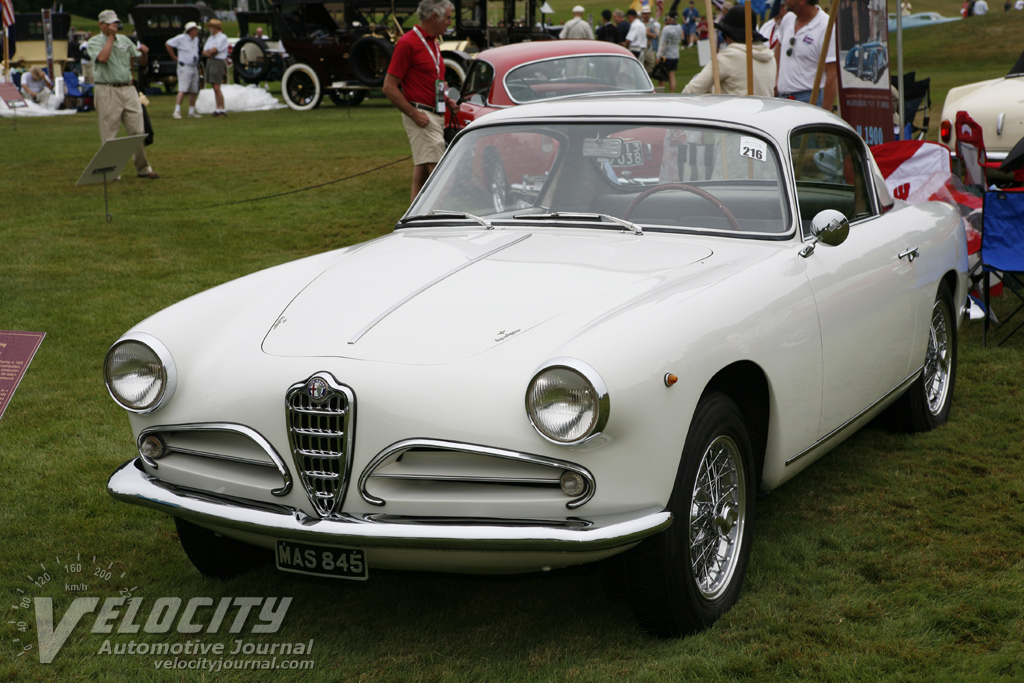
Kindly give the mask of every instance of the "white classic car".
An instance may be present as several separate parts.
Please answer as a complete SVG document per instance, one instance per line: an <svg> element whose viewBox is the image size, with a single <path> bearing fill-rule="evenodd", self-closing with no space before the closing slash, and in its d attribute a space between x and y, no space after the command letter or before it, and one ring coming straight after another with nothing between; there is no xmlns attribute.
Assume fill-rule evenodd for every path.
<svg viewBox="0 0 1024 683"><path fill-rule="evenodd" d="M1024 54L1023 52L1007 75L1001 78L981 81L949 89L944 102L940 122L940 139L956 156L956 137L955 126L957 112L965 111L981 126L988 161L1004 161L1015 144L1024 137Z"/></svg>
<svg viewBox="0 0 1024 683"><path fill-rule="evenodd" d="M707 627L737 600L750 554L756 491L781 485L885 409L906 430L927 430L947 421L955 386L958 329L966 303L967 251L963 224L955 207L940 203L909 205L891 198L868 150L846 123L816 107L777 99L645 96L581 98L516 107L486 115L460 133L392 235L256 273L199 294L143 321L113 344L104 364L108 391L128 412L139 454L112 474L107 488L116 499L173 515L184 550L201 573L224 577L251 568L253 556L273 557L279 570L365 581L378 567L486 574L536 571L619 557L620 575L641 624L656 634L682 634ZM496 160L506 170L508 205L496 208L481 167Z"/></svg>

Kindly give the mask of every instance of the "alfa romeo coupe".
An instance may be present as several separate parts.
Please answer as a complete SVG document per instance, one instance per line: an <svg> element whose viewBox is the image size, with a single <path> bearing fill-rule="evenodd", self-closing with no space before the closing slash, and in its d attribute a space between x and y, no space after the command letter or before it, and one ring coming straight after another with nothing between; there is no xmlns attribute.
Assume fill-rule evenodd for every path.
<svg viewBox="0 0 1024 683"><path fill-rule="evenodd" d="M201 573L222 577L246 570L262 555L283 571L365 581L381 568L471 573L531 572L617 558L625 591L643 628L658 634L684 634L710 626L739 596L751 549L756 493L778 487L884 411L904 430L931 430L947 421L955 391L958 329L966 303L967 252L964 226L956 208L942 203L907 204L890 196L867 147L846 123L816 107L782 100L709 96L571 98L508 108L482 117L460 133L392 234L276 267L203 292L148 318L116 340L105 359L105 385L130 417L136 454L113 473L107 488L116 499L172 515L185 552ZM508 202L496 208L481 169L492 154L501 157L509 179Z"/></svg>

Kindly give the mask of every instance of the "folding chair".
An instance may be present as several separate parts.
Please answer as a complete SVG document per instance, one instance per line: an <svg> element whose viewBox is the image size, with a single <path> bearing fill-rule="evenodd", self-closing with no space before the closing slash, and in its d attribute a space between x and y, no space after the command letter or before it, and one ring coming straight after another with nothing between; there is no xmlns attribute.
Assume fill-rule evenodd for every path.
<svg viewBox="0 0 1024 683"><path fill-rule="evenodd" d="M930 120L930 109L931 105L930 92L930 78L916 80L916 72L904 72L903 82L904 86L904 113L905 129L899 137L900 140L924 140L928 131ZM899 88L899 75L892 75L891 82L893 87ZM919 113L921 117L920 126L916 123Z"/></svg>
<svg viewBox="0 0 1024 683"><path fill-rule="evenodd" d="M998 170L1002 162L994 161L988 161L981 126L971 118L967 112L959 111L956 115L955 125L956 139L956 150L964 172L964 182L968 184L988 188L987 173L990 170ZM1024 182L1024 170L1013 171L1013 178L1016 183Z"/></svg>
<svg viewBox="0 0 1024 683"><path fill-rule="evenodd" d="M1004 292L1010 291L1022 301L1013 312L997 324L994 330L1002 330L1024 307L1024 193L1016 192L991 191L986 193L984 198L981 260L984 272L995 274L1004 286ZM986 311L990 310L990 277L985 277L984 282L984 302ZM1024 326L1022 321L996 344L1000 346ZM983 346L987 345L987 337L990 324L990 316L986 315L983 327Z"/></svg>

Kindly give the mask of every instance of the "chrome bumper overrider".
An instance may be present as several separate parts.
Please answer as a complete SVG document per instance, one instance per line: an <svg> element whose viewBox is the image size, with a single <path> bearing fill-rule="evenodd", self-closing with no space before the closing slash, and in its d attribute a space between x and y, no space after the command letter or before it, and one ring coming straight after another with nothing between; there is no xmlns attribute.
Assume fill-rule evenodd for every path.
<svg viewBox="0 0 1024 683"><path fill-rule="evenodd" d="M556 520L398 517L386 514L338 515L325 519L312 517L299 510L279 504L229 498L166 483L144 472L137 457L125 463L114 472L107 484L108 492L117 500L147 507L200 524L264 535L278 539L364 547L419 548L472 550L587 552L613 549L634 544L667 528L673 522L671 513L657 507L630 513L586 518L578 517Z"/></svg>

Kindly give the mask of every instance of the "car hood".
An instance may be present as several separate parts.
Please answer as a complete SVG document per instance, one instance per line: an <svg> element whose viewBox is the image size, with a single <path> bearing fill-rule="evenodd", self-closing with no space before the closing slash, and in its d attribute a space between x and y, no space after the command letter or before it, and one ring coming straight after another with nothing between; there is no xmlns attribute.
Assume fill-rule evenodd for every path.
<svg viewBox="0 0 1024 683"><path fill-rule="evenodd" d="M320 356L415 364L442 364L473 356L521 335L568 310L603 297L621 304L622 290L648 280L650 287L662 285L674 270L679 278L687 266L713 255L707 246L683 242L676 236L618 234L604 230L575 230L535 232L500 231L445 233L432 230L399 232L351 251L312 278L283 311L264 339L263 352L283 356Z"/></svg>

